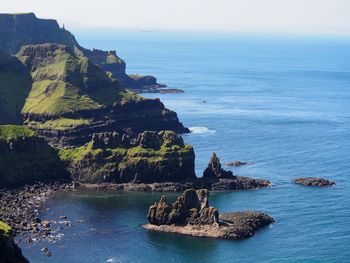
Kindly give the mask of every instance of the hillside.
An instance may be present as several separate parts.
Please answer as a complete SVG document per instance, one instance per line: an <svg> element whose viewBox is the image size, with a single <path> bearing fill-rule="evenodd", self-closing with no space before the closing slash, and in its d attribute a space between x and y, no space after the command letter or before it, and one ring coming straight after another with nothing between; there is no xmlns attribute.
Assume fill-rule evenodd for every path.
<svg viewBox="0 0 350 263"><path fill-rule="evenodd" d="M76 40L73 34L65 29L60 27L56 20L50 19L40 19L36 17L34 13L24 13L20 14L0 14L0 50L3 50L11 54L16 54L23 45L30 45L50 43L56 43L70 47L78 55L82 55L88 58L92 62L102 67L104 70L112 72L114 76L118 79L122 86L131 89L144 89L164 86L157 84L156 78L149 76L141 76L136 79L131 75L126 74L126 65L124 61L118 57L115 51L104 51L95 49L91 50L81 47Z"/></svg>
<svg viewBox="0 0 350 263"><path fill-rule="evenodd" d="M55 146L80 146L91 140L93 133L108 131L128 132L132 137L145 130L171 130L182 133L189 131L179 121L175 112L169 110L157 99L147 99L127 90L123 89L110 73L106 73L98 66L94 64L85 56L78 55L69 47L57 44L23 45L17 56L23 63L32 76L33 84L22 110L22 115L27 126L46 138Z"/></svg>

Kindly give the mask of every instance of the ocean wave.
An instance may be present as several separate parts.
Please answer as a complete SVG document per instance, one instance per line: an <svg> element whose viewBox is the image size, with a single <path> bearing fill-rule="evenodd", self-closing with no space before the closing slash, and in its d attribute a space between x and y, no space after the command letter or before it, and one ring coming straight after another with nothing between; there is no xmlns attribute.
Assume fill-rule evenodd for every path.
<svg viewBox="0 0 350 263"><path fill-rule="evenodd" d="M199 134L212 134L216 133L216 130L211 130L206 127L198 126L194 127L190 127L189 130L192 132L190 133Z"/></svg>

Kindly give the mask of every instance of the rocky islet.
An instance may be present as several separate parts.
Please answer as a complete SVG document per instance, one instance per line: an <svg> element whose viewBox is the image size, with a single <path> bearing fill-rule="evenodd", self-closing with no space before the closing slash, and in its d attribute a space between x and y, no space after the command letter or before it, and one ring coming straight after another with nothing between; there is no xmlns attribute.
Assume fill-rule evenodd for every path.
<svg viewBox="0 0 350 263"><path fill-rule="evenodd" d="M233 212L220 214L216 208L209 206L209 191L205 189L196 190L194 189L188 189L178 197L176 201L172 204L167 203L166 197L162 196L160 201L149 207L148 216L149 224L144 225L145 229L156 231L174 233L202 237L207 237L238 240L248 238L254 235L256 231L274 222L274 219L266 214L259 212Z"/></svg>

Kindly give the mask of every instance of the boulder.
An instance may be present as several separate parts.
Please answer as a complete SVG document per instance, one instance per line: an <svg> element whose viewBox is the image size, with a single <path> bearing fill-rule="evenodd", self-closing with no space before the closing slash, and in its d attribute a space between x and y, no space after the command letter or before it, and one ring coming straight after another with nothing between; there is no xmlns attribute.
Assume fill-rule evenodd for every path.
<svg viewBox="0 0 350 263"><path fill-rule="evenodd" d="M137 140L139 144L142 148L149 148L156 149L160 147L162 143L161 140L161 138L157 132L151 131L145 131L142 133L140 133Z"/></svg>

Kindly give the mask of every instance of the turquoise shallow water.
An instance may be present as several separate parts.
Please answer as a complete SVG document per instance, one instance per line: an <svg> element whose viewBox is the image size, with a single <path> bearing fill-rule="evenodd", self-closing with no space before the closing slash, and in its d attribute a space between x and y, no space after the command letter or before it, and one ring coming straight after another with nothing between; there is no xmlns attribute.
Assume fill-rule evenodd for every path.
<svg viewBox="0 0 350 263"><path fill-rule="evenodd" d="M194 146L196 155L196 173L200 176L208 161L211 153L215 150L223 162L238 160L253 162L253 165L233 169L235 174L268 179L274 183L273 188L245 192L213 193L211 202L219 211L258 210L270 214L277 222L248 240L234 241L204 239L148 232L139 226L147 221L145 217L148 206L159 198L158 193L75 193L59 195L47 203L48 211L42 210L42 218L57 218L62 214L68 215L73 225L57 231L64 234L60 242L53 244L42 243L31 245L22 244L24 254L33 262L248 262L350 262L350 182L350 38L308 37L277 35L202 33L129 32L110 32L102 31L78 32L77 37L83 46L105 49L116 49L121 57L127 61L129 73L153 74L171 87L184 89L186 93L163 95L147 93L147 97L160 97L166 106L176 111L184 125L192 128L194 132L184 136L185 141ZM319 176L336 180L337 186L328 188L308 188L292 184L291 179L299 176ZM53 253L52 257L43 256L39 250L46 245ZM74 223L82 218L86 223Z"/></svg>

